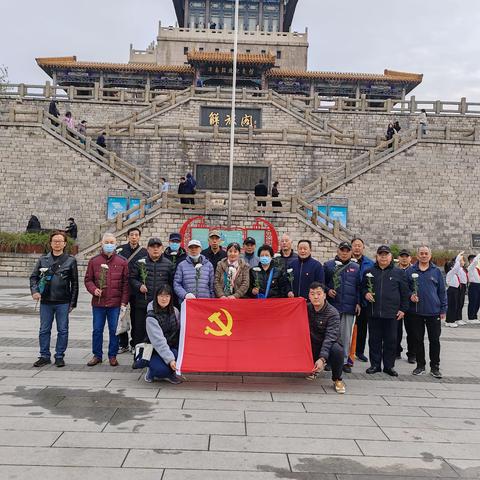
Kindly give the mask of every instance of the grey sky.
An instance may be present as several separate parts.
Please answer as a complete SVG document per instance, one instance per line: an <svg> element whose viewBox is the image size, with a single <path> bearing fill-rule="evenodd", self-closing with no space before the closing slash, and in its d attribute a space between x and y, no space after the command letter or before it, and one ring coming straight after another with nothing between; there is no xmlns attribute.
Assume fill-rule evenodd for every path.
<svg viewBox="0 0 480 480"><path fill-rule="evenodd" d="M480 101L480 0L370 0L300 0L293 26L299 32L308 27L310 44L309 69L316 70L380 73L386 68L425 74L423 84L414 91L418 99L458 100L462 95L471 101ZM20 2L2 2L0 21L0 64L8 66L10 82L42 83L48 78L36 65L34 57L76 55L79 60L128 62L129 43L142 50L156 37L158 19L165 25L174 24L175 16L171 0L83 0L76 2L50 0L46 3L40 3L36 0L24 0Z"/></svg>

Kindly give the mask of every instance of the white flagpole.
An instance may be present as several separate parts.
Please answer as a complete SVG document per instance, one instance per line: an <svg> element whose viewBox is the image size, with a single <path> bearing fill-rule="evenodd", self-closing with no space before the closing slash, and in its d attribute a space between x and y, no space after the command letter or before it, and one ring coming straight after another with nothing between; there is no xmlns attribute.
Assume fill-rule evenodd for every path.
<svg viewBox="0 0 480 480"><path fill-rule="evenodd" d="M227 226L231 227L232 207L233 179L234 148L235 131L236 99L236 90L237 68L238 39L239 19L239 0L235 0L234 33L233 69L232 88L231 122L230 139L230 152L229 175L228 213Z"/></svg>

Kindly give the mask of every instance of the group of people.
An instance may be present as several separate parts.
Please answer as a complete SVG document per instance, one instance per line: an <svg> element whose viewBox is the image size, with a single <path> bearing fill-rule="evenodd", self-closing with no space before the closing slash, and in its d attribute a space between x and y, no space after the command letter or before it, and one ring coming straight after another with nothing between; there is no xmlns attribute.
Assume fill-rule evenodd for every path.
<svg viewBox="0 0 480 480"><path fill-rule="evenodd" d="M254 186L254 193L255 197L268 197L268 186L265 184L263 179L259 179L258 183ZM275 198L281 196L278 189L279 185L279 181L274 181L272 187L271 196ZM272 203L272 207L282 207L282 203L278 200L274 200ZM266 206L266 201L261 200L257 200L257 206Z"/></svg>
<svg viewBox="0 0 480 480"><path fill-rule="evenodd" d="M410 252L402 249L395 264L391 250L386 244L378 247L374 261L364 255L365 243L360 237L339 244L335 257L322 264L312 257L312 245L309 239L299 240L294 252L291 238L286 234L280 238L280 253L275 253L270 245L257 246L254 238L247 236L242 245L233 242L222 248L220 231L210 230L208 237L209 247L203 250L200 240L191 239L183 249L181 234L171 233L166 247L160 238L150 238L145 249L140 243L141 231L135 227L128 230L127 243L118 246L115 235L108 233L103 236L101 252L89 261L84 280L85 287L92 296L93 331L92 336L92 357L87 364L92 367L103 362L103 333L106 322L109 330L108 360L111 366L118 366L117 355L128 351L135 352L135 346L150 344L154 349L144 379L150 382L156 378L175 383L182 381L175 374L180 324L178 308L184 300L197 298L256 299L303 297L307 301L314 367L309 379L314 379L321 370L331 370L335 391L345 393L343 373L350 373L356 360L366 363L365 348L368 329L370 367L365 371L370 375L382 371L396 377L395 360L401 357L404 324L406 332L408 363L416 363L413 375L425 374L426 364L424 342L425 328L428 332L431 375L440 379L440 340L441 322L444 318L459 320L458 292L461 282L462 253L457 256L447 275L448 298L442 273L432 261L430 247L422 246L416 251L417 261L412 264ZM75 258L64 253L67 235L55 231L50 238L51 252L39 259L30 278L33 299L40 302L40 355L34 366L39 367L50 363L50 336L54 317L57 322L56 365L62 368L68 340L68 315L76 305L78 296L78 274ZM480 304L480 255L471 260L469 318L475 321ZM130 308L131 333L116 334L118 320L127 312ZM143 366L136 356L132 368Z"/></svg>

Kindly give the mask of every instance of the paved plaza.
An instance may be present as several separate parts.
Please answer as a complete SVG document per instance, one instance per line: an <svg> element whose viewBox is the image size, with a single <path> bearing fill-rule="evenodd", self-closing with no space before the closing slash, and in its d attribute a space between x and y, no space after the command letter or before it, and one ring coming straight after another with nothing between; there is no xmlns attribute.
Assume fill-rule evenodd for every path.
<svg viewBox="0 0 480 480"><path fill-rule="evenodd" d="M442 381L429 376L412 377L412 367L405 360L397 361L398 380L383 374L365 375L366 364L357 363L351 375L345 375L347 394L343 396L334 393L327 373L318 381L309 382L298 376L250 375L188 375L187 381L177 387L164 382L144 383L142 371L130 369L132 357L128 354L119 355L120 367L113 368L105 364L89 368L91 325L89 299L82 287L79 305L71 317L67 367L60 369L53 366L36 369L31 366L38 354L37 336L39 320L29 293L27 279L0 279L0 316L2 328L0 359L0 479L39 480L115 479L152 480L265 480L282 479L343 480L427 478L480 478L480 325L442 330Z"/></svg>

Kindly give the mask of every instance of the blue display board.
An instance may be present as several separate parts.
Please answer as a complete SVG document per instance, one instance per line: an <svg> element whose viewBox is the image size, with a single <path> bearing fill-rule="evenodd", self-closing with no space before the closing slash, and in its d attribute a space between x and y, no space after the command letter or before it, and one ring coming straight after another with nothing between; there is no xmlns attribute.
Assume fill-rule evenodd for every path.
<svg viewBox="0 0 480 480"><path fill-rule="evenodd" d="M141 201L139 198L130 198L129 203L129 205L128 209L130 209L132 208L140 205ZM129 215L129 219L134 217L138 217L140 213L140 212L138 209L137 211Z"/></svg>
<svg viewBox="0 0 480 480"><path fill-rule="evenodd" d="M108 197L107 202L107 218L112 221L118 214L127 210L128 199L124 197Z"/></svg>
<svg viewBox="0 0 480 480"><path fill-rule="evenodd" d="M239 243L242 247L244 238L242 230L226 230L218 229L221 236L221 247L226 248L228 244L235 242ZM197 228L193 227L191 233L193 239L199 240L202 244L202 249L208 248L208 235L210 230L207 228ZM258 246L263 244L265 240L265 230L252 229L247 231L248 236L254 237Z"/></svg>
<svg viewBox="0 0 480 480"><path fill-rule="evenodd" d="M344 227L346 227L347 226L348 208L347 206L340 206L332 205L331 207L330 205L328 210L329 212L328 216L335 220L338 220L340 224Z"/></svg>

